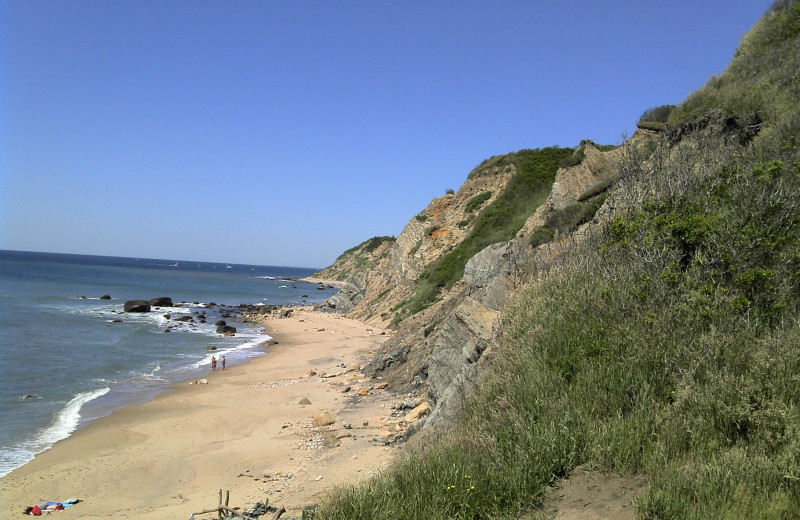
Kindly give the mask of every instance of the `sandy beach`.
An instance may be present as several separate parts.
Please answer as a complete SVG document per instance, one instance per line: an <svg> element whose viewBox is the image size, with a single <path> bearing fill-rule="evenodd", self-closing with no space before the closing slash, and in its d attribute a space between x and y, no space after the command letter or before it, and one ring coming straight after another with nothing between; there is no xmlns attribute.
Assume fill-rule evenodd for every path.
<svg viewBox="0 0 800 520"><path fill-rule="evenodd" d="M230 505L245 508L268 497L270 504L288 509L284 517L299 517L303 507L317 502L331 486L360 482L386 467L399 447L384 441L396 433L403 414L393 411L393 405L404 400L382 388L379 380L365 379L359 368L388 336L382 331L343 317L296 308L291 317L266 319L263 325L279 343L265 347L268 354L241 365L217 370L202 379L181 383L151 401L117 411L79 431L0 480L0 518L19 517L27 506L77 497L81 502L64 511L50 513L55 518L92 518L186 519L194 512L217 506L219 489L230 490ZM336 420L332 425L314 426L312 422L326 411ZM196 519L217 517L197 514Z"/></svg>

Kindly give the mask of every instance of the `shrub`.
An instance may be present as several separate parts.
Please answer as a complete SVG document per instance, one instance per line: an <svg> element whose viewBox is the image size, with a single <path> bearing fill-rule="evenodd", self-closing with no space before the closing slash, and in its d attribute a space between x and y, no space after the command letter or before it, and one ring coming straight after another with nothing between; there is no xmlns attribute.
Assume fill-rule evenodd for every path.
<svg viewBox="0 0 800 520"><path fill-rule="evenodd" d="M538 227L532 232L529 240L532 246L535 247L549 242L553 239L554 235L554 230L544 227Z"/></svg>
<svg viewBox="0 0 800 520"><path fill-rule="evenodd" d="M648 121L637 122L637 127L642 129L655 131L660 132L666 129L667 125L664 123Z"/></svg>
<svg viewBox="0 0 800 520"><path fill-rule="evenodd" d="M472 214L465 219L461 221L458 222L458 227L462 229L471 223L474 217Z"/></svg>
<svg viewBox="0 0 800 520"><path fill-rule="evenodd" d="M619 180L620 177L618 173L617 175L614 175L590 188L579 196L578 202L584 202L600 194L607 192L610 187Z"/></svg>
<svg viewBox="0 0 800 520"><path fill-rule="evenodd" d="M662 106L652 107L644 111L638 120L638 124L646 123L659 123L666 124L671 113L676 107L675 105L660 105Z"/></svg>
<svg viewBox="0 0 800 520"><path fill-rule="evenodd" d="M581 163L585 157L585 153L583 147L578 147L572 155L561 160L559 166L565 168L569 167L574 166Z"/></svg>
<svg viewBox="0 0 800 520"><path fill-rule="evenodd" d="M468 174L468 178L470 178L487 175L494 174L511 164L509 157L510 153L506 155L496 155L484 160Z"/></svg>
<svg viewBox="0 0 800 520"><path fill-rule="evenodd" d="M362 255L367 254L372 252L386 242L396 240L395 236L377 236L372 238L371 238L364 242L347 250L337 257L336 262L343 260L350 255L357 252ZM364 263L365 259L359 257L359 262ZM340 275L339 279L343 279Z"/></svg>
<svg viewBox="0 0 800 520"><path fill-rule="evenodd" d="M583 224L590 221L604 202L606 197L605 193L602 192L584 201L576 203L551 213L546 220L543 226L536 229L531 235L529 239L531 245L535 247L551 241L556 233L563 234L573 231Z"/></svg>
<svg viewBox="0 0 800 520"><path fill-rule="evenodd" d="M486 191L475 196L470 199L467 203L465 207L465 212L470 213L482 205L493 196L493 191Z"/></svg>

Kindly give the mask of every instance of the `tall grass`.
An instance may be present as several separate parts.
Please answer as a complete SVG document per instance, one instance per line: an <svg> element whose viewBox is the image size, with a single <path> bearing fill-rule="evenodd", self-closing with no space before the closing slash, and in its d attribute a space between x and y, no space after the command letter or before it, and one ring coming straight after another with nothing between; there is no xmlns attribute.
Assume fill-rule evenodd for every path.
<svg viewBox="0 0 800 520"><path fill-rule="evenodd" d="M536 507L542 490L581 463L626 474L647 473L651 482L638 506L641 518L790 518L800 507L800 331L797 318L800 307L800 170L793 166L768 175L762 173L765 158L735 154L722 143L694 142L690 152L676 153L663 171L652 167L659 162L631 158L615 198L642 192L651 193L559 267L519 293L505 313L502 341L497 347L493 371L469 406L461 428L398 463L392 471L365 486L343 490L321 510L324 518L509 518ZM798 154L789 151L766 164L793 163Z"/></svg>
<svg viewBox="0 0 800 520"><path fill-rule="evenodd" d="M462 423L412 451L381 477L361 486L338 490L320 509L322 519L513 518L537 508L543 489L581 464L625 474L646 474L650 483L636 505L639 519L796 519L800 508L800 154L796 145L800 129L800 89L780 93L780 103L793 96L782 115L767 100L761 108L771 116L751 140L732 139L724 128L712 133L702 125L656 140L652 146L629 152L620 169L620 178L607 195L617 209L616 216L560 263L538 272L534 281L517 293L504 313L500 342L494 347L494 366L468 404ZM800 3L782 1L781 8L764 18L743 43L742 57L763 48L765 75L777 67L775 50L757 38L769 38L783 49L797 47L800 30ZM744 79L723 77L720 84L738 89ZM784 30L793 23L796 28L792 47ZM731 65L725 74L753 69Z"/></svg>

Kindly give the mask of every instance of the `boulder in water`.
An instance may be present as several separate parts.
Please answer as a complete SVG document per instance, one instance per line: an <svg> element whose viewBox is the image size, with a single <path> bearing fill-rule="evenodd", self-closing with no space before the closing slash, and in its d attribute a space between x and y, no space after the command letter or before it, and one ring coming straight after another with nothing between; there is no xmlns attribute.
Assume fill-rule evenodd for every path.
<svg viewBox="0 0 800 520"><path fill-rule="evenodd" d="M236 332L236 328L231 326L225 325L223 326L218 326L215 331L219 334L230 335L234 335Z"/></svg>
<svg viewBox="0 0 800 520"><path fill-rule="evenodd" d="M149 303L144 300L132 300L124 302L124 312L139 312L143 313L146 312L150 312L151 308Z"/></svg>

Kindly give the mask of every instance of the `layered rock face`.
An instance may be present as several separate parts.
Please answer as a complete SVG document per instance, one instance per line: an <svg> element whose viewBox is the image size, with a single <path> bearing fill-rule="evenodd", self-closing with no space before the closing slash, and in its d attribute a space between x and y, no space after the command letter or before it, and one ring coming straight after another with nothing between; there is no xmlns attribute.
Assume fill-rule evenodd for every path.
<svg viewBox="0 0 800 520"><path fill-rule="evenodd" d="M433 409L424 426L455 420L463 408L465 400L475 389L491 358L504 307L514 290L537 269L545 269L577 243L592 226L591 220L568 234L556 234L550 242L537 246L531 244L530 235L547 223L550 216L579 202L591 190L610 185L618 174L618 167L627 148L639 146L651 138L653 134L638 132L622 146L609 151L601 151L590 141L581 142L579 163L559 169L548 198L527 220L514 239L490 245L468 260L462 278L432 305L397 322L397 309L415 293L416 281L427 265L438 260L467 237L471 229L471 221L506 189L516 170L512 163L492 170L473 172L458 192L434 199L423 211L413 217L396 240L383 241L361 265L369 268L356 269L358 252L366 243L351 251L350 257L343 256L332 266L318 275L322 276L347 272L345 288L322 307L377 325L396 329L392 338L384 344L365 371L369 376L382 378L396 391L415 391L431 403ZM594 218L603 218L614 201L610 195Z"/></svg>

